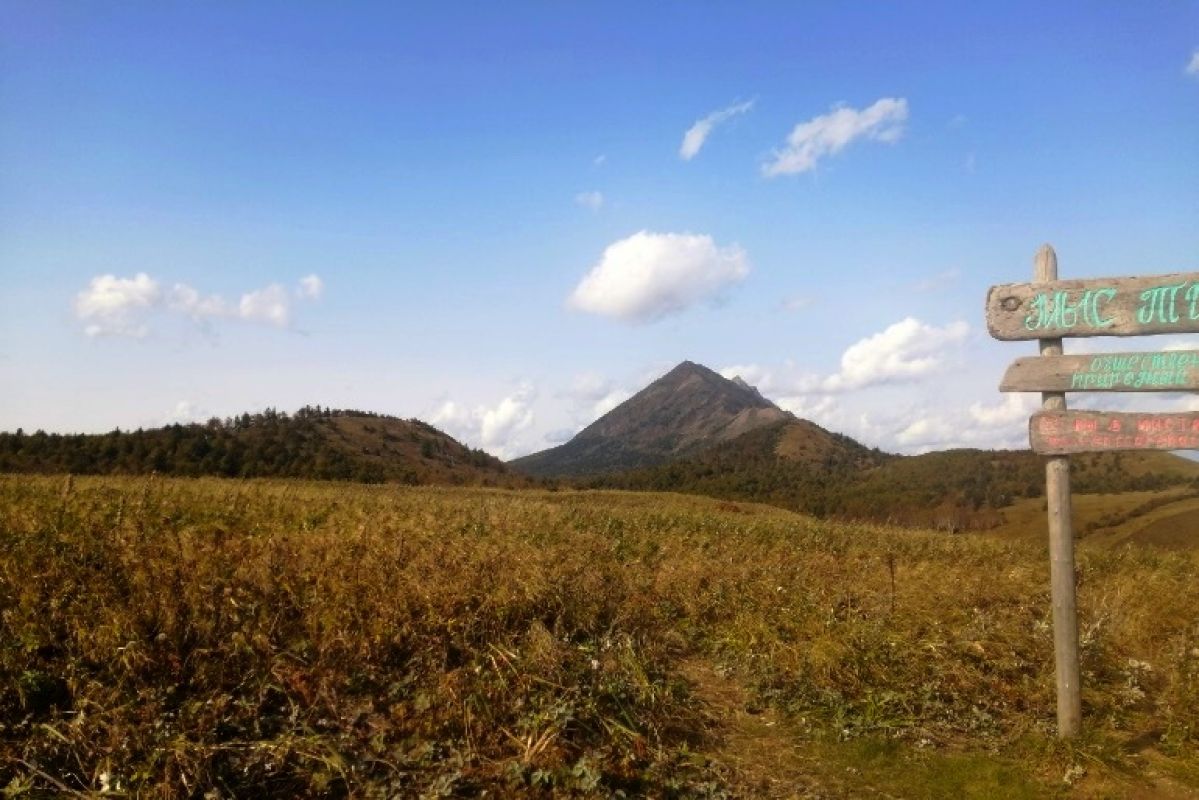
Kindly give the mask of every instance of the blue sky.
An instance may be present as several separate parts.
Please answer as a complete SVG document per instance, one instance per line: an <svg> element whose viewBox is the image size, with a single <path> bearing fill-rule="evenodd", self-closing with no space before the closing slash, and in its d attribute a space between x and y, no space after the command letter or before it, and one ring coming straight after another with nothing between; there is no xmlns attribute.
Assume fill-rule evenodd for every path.
<svg viewBox="0 0 1199 800"><path fill-rule="evenodd" d="M981 317L986 286L1028 278L1037 246L1054 243L1064 278L1199 270L1199 3L529 4L62 3L0 2L0 429L98 431L312 403L420 417L505 457L553 444L685 357L749 379L784 406L872 445L908 452L953 445L1022 445L1029 401L995 391L1004 364L1035 346L989 341ZM1094 340L1068 345L1075 352L1112 346Z"/></svg>

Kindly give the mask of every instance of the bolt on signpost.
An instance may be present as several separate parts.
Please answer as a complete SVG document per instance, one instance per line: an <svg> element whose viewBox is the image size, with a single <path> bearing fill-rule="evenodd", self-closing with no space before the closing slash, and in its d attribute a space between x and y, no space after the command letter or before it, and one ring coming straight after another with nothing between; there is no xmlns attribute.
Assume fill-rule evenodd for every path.
<svg viewBox="0 0 1199 800"><path fill-rule="evenodd" d="M1045 244L1036 255L1033 283L992 286L987 295L986 314L989 333L999 340L1039 340L1040 358L1020 358L1008 368L1000 386L1001 391L1042 391L1042 410L1030 418L1030 443L1034 452L1047 456L1046 481L1059 737L1077 736L1081 727L1081 711L1074 550L1071 510L1069 455L1086 451L1199 449L1199 413L1110 413L1066 410L1066 391L1133 392L1158 391L1193 391L1199 388L1199 350L1063 356L1062 337L1125 336L1199 332L1199 272L1143 277L1058 281L1055 250Z"/></svg>

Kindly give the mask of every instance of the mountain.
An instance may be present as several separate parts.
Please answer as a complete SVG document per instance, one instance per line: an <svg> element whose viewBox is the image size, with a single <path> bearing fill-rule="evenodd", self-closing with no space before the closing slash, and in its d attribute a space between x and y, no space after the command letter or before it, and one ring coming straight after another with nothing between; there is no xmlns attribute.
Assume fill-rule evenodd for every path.
<svg viewBox="0 0 1199 800"><path fill-rule="evenodd" d="M684 361L584 429L565 444L514 460L510 464L514 469L535 476L580 476L657 465L694 453L762 427L795 419L740 379L729 380L704 366L688 361Z"/></svg>
<svg viewBox="0 0 1199 800"><path fill-rule="evenodd" d="M515 486L529 485L529 479L511 473L499 460L479 450L473 450L426 423L357 411L343 411L306 407L291 415L269 409L262 413L209 421L205 424L173 425L155 429L88 435L33 433L0 433L0 472L47 472L144 474L152 472L179 476L287 477L423 484L477 484Z"/></svg>
<svg viewBox="0 0 1199 800"><path fill-rule="evenodd" d="M1031 452L962 449L907 456L884 453L783 411L738 377L728 380L708 368L688 361L679 365L578 434L566 444L510 462L514 469L533 475L563 477L582 487L685 492L733 500L764 502L820 516L865 519L956 530L991 528L1003 522L1003 510L1022 498L1040 498L1044 484L1044 459ZM1074 492L1081 494L1103 494L1199 486L1199 464L1166 452L1093 453L1072 458Z"/></svg>

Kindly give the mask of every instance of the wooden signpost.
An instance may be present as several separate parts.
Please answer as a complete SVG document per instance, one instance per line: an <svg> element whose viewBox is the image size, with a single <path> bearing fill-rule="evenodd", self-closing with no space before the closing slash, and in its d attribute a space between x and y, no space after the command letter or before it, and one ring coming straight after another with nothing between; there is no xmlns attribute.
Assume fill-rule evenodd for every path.
<svg viewBox="0 0 1199 800"><path fill-rule="evenodd" d="M1110 353L1106 354L1019 358L1009 366L1000 384L1000 391L1056 391L1061 392L1086 391L1141 392L1182 391L1199 390L1199 350L1186 350L1155 353Z"/></svg>
<svg viewBox="0 0 1199 800"><path fill-rule="evenodd" d="M1040 358L1020 358L1006 370L1000 391L1042 391L1042 409L1030 418L1030 443L1033 451L1047 456L1046 479L1059 737L1077 736L1081 726L1076 589L1068 454L1099 451L1199 449L1199 413L1118 413L1066 410L1066 392L1199 391L1199 350L1064 356L1061 349L1063 337L1122 336L1199 332L1199 273L1181 273L1150 277L1058 281L1056 253L1046 244L1036 254L1033 283L992 286L986 300L986 322L991 336L1004 341L1039 340Z"/></svg>
<svg viewBox="0 0 1199 800"><path fill-rule="evenodd" d="M1151 277L1059 281L1055 278L1024 284L1011 284L992 287L987 296L987 325L992 336L1001 340L1027 340L1053 337L1132 336L1154 334L1194 332L1199 329L1199 273L1180 273Z"/></svg>
<svg viewBox="0 0 1199 800"><path fill-rule="evenodd" d="M1159 414L1080 411L1043 411L1033 415L1030 421L1030 441L1034 452L1050 455L1063 455L1086 452L1126 450L1170 450L1199 449L1199 412Z"/></svg>

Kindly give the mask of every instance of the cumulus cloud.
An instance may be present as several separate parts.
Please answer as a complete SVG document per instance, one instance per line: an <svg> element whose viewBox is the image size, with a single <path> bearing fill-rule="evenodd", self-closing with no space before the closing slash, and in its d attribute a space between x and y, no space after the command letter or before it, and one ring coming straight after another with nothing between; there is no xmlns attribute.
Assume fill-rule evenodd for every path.
<svg viewBox="0 0 1199 800"><path fill-rule="evenodd" d="M91 279L87 288L77 293L74 303L75 316L85 324L85 333L89 336L115 335L141 337L146 335L148 328L140 318L143 312L159 304L162 298L162 294L159 283L145 273L138 273L132 278L119 278L111 274L100 275Z"/></svg>
<svg viewBox="0 0 1199 800"><path fill-rule="evenodd" d="M764 391L768 387L773 388L770 372L764 366L754 363L732 365L718 370L721 376L729 380L739 378L743 381Z"/></svg>
<svg viewBox="0 0 1199 800"><path fill-rule="evenodd" d="M614 409L632 396L632 392L626 389L620 388L614 388L598 400L593 406L593 413L596 420Z"/></svg>
<svg viewBox="0 0 1199 800"><path fill-rule="evenodd" d="M533 413L529 406L532 396L531 388L525 387L513 395L503 398L499 404L493 408L483 410L480 420L480 436L485 445L503 450L509 442L513 434L528 428L532 423L534 418Z"/></svg>
<svg viewBox="0 0 1199 800"><path fill-rule="evenodd" d="M1199 47L1192 54L1190 60L1185 69L1187 75L1199 77Z"/></svg>
<svg viewBox="0 0 1199 800"><path fill-rule="evenodd" d="M799 402L795 397L801 395L827 393L822 388L822 378L815 373L802 369L793 360L788 360L780 365L768 366L754 363L738 364L718 369L719 373L730 380L737 376L761 392L774 398L780 398L775 402L781 402L781 398L792 398L793 402Z"/></svg>
<svg viewBox="0 0 1199 800"><path fill-rule="evenodd" d="M682 160L688 161L697 155L716 126L737 115L745 113L752 109L755 101L752 100L715 111L696 121L684 134L679 151L679 155Z"/></svg>
<svg viewBox="0 0 1199 800"><path fill-rule="evenodd" d="M214 319L237 319L287 328L291 318L291 295L282 285L274 284L242 294L235 304L216 294L204 294L188 284L178 282L168 291L163 291L158 281L144 273L138 273L132 278L119 278L110 274L93 277L86 288L77 294L74 303L75 316L84 324L84 333L90 337L105 336L143 337L150 331L148 319L155 311L183 316L203 325ZM323 283L317 274L301 278L294 293L302 299L316 300L323 291Z"/></svg>
<svg viewBox="0 0 1199 800"><path fill-rule="evenodd" d="M532 385L523 384L513 393L503 398L494 406L478 405L472 409L451 400L445 401L434 413L430 419L431 424L445 430L460 440L474 446L480 447L503 459L513 458L522 449L518 440L519 434L531 427L535 419L531 406L536 394Z"/></svg>
<svg viewBox="0 0 1199 800"><path fill-rule="evenodd" d="M587 273L568 299L568 306L578 310L638 323L654 321L720 295L725 289L745 279L751 268L746 254L739 246L718 247L710 236L642 231L608 246L597 264Z"/></svg>
<svg viewBox="0 0 1199 800"><path fill-rule="evenodd" d="M979 426L990 428L1010 426L1018 424L1025 420L1036 410L1039 403L1035 394L1021 393L1007 393L997 405L985 405L980 402L973 403L968 409L969 418Z"/></svg>
<svg viewBox="0 0 1199 800"><path fill-rule="evenodd" d="M202 421L209 417L206 411L190 401L180 400L168 414L162 420L162 425L181 424L187 424Z"/></svg>
<svg viewBox="0 0 1199 800"><path fill-rule="evenodd" d="M812 396L796 395L775 398L776 405L798 417L822 424L829 422L836 407L836 402L832 396Z"/></svg>
<svg viewBox="0 0 1199 800"><path fill-rule="evenodd" d="M917 413L906 419L902 416L895 419L882 437L888 440L888 447L911 455L935 450L968 447L994 449L1023 449L1028 447L1028 417L1035 408L1021 408L1023 400L1012 400L990 407L975 403L967 409L949 404L933 413ZM979 414L981 408L985 422L980 421Z"/></svg>
<svg viewBox="0 0 1199 800"><path fill-rule="evenodd" d="M951 441L959 431L940 417L923 417L913 421L897 433L895 438L898 443L910 447L930 446Z"/></svg>
<svg viewBox="0 0 1199 800"><path fill-rule="evenodd" d="M260 321L282 327L288 324L290 317L290 297L284 288L277 284L272 284L264 288L243 294L237 308L237 316L243 320Z"/></svg>
<svg viewBox="0 0 1199 800"><path fill-rule="evenodd" d="M920 387L917 378L956 364L949 351L956 348L964 326L948 325L931 329L942 333L932 338L943 343L928 350L936 365L899 368L900 376L861 384L851 379L854 370L830 376L808 370L790 360L779 364L744 363L727 366L718 371L727 378L739 377L756 387L780 408L834 431L846 434L863 443L895 452L916 453L953 447L1027 448L1027 419L1039 407L1038 395L1028 393L996 394L973 376L955 371L944 377L944 383ZM923 357L904 344L906 336L886 337L887 341L900 343L888 350L903 353L902 364ZM845 383L854 383L856 388L870 391L849 391ZM987 372L986 386L998 376ZM861 341L878 340L882 334Z"/></svg>
<svg viewBox="0 0 1199 800"><path fill-rule="evenodd" d="M322 296L324 289L324 282L317 274L309 274L299 280L297 291L298 296L303 298L316 300Z"/></svg>
<svg viewBox="0 0 1199 800"><path fill-rule="evenodd" d="M571 426L550 432L546 436L546 441L551 444L556 444L567 440L580 430L619 405L632 396L633 392L620 384L595 372L583 372L575 375L569 387L557 393L558 397L565 401L565 407Z"/></svg>
<svg viewBox="0 0 1199 800"><path fill-rule="evenodd" d="M857 389L872 385L914 379L931 374L942 368L946 347L965 339L970 327L964 322L954 322L942 327L930 326L911 316L852 345L843 353L839 372L826 378L821 385L827 392Z"/></svg>
<svg viewBox="0 0 1199 800"><path fill-rule="evenodd" d="M768 177L803 173L814 169L822 158L838 153L853 141L861 138L888 143L897 141L902 135L908 115L907 101L903 98L882 98L867 108L859 110L848 107L836 107L828 113L799 124L791 132L784 147L774 153L773 158L762 166L762 173Z"/></svg>
<svg viewBox="0 0 1199 800"><path fill-rule="evenodd" d="M196 320L200 320L209 317L217 317L230 315L231 310L227 303L218 295L202 295L194 288L185 284L176 284L172 289L167 299L167 306L169 310L184 314Z"/></svg>
<svg viewBox="0 0 1199 800"><path fill-rule="evenodd" d="M604 206L605 199L602 193L598 191L587 191L575 195L574 202L578 205L594 212L599 210Z"/></svg>

